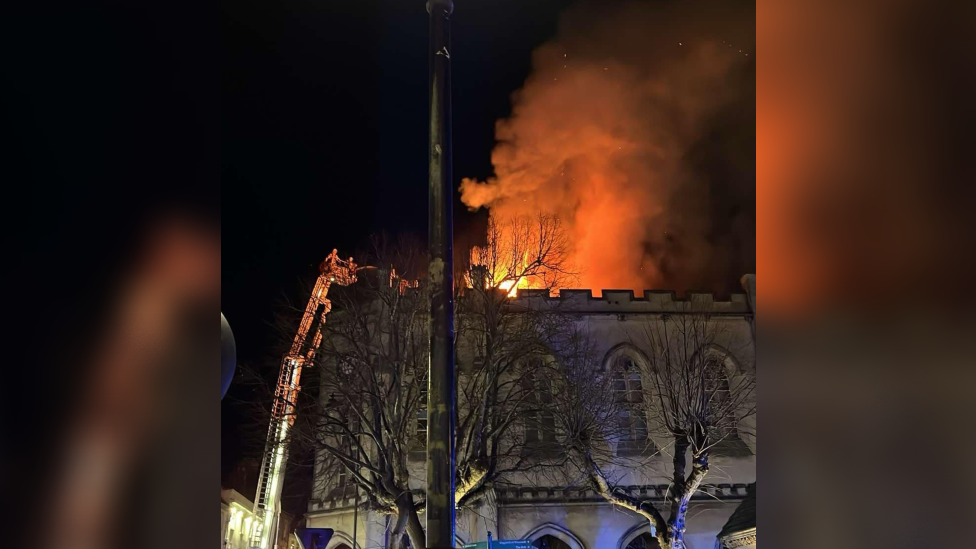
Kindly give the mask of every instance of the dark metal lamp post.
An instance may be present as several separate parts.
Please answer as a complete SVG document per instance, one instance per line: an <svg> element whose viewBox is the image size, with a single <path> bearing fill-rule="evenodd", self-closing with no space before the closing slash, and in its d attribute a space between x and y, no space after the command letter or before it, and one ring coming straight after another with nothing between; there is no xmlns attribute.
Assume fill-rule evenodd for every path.
<svg viewBox="0 0 976 549"><path fill-rule="evenodd" d="M451 137L450 21L454 6L452 0L428 0L426 5L429 16L429 253L428 280L430 295L429 338L429 358L430 362L428 402L426 531L427 545L429 549L447 549L454 546L455 511L454 490L454 419L455 399L453 247Z"/></svg>

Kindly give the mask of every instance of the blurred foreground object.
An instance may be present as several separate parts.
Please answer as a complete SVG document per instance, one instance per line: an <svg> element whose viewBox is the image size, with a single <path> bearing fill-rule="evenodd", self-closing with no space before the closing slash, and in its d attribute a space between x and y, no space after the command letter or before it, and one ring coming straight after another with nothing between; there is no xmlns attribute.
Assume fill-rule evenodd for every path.
<svg viewBox="0 0 976 549"><path fill-rule="evenodd" d="M146 509L168 509L176 498L175 485L198 473L201 455L181 457L175 450L188 445L199 448L202 398L207 390L201 389L200 374L216 357L205 352L205 317L213 314L205 309L219 305L220 244L219 233L181 217L165 217L152 225L134 263L126 271L112 304L107 329L96 348L90 378L79 388L83 393L75 410L52 494L44 546L95 549L123 546L122 541L159 516ZM162 546L171 542L165 534L155 535L141 547ZM138 506L130 499L138 493Z"/></svg>
<svg viewBox="0 0 976 549"><path fill-rule="evenodd" d="M904 301L894 298L909 288L966 288L976 276L976 262L969 250L976 228L972 208L976 195L971 136L976 119L976 72L962 68L976 66L976 50L971 46L972 22L976 20L973 2L904 0L841 2L761 2L757 7L757 45L763 68L757 74L756 236L757 268L764 276L764 314L800 317L825 313L835 308L861 308L883 316L900 310ZM950 300L930 299L951 309L963 301L973 304L971 291Z"/></svg>
<svg viewBox="0 0 976 549"><path fill-rule="evenodd" d="M956 547L972 546L970 525L976 514L976 503L971 496L976 487L972 466L976 457L972 388L976 382L971 346L975 325L971 318L956 319L941 313L921 313L906 308L906 313L886 319L848 315L809 321L802 326L763 324L762 363L776 365L762 370L763 407L775 410L764 422L764 432L771 432L759 472L766 487L759 511L770 546L809 549Z"/></svg>
<svg viewBox="0 0 976 549"><path fill-rule="evenodd" d="M232 330L224 315L221 312L221 400L225 396L235 373L236 367L236 344Z"/></svg>

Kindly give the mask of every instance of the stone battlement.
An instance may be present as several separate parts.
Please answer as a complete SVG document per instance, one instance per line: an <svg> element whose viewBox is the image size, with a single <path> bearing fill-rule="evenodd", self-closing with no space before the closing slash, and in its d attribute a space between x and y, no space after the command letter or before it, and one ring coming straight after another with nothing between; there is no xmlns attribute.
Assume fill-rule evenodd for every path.
<svg viewBox="0 0 976 549"><path fill-rule="evenodd" d="M749 314L753 313L748 295L740 293L731 294L727 299L717 299L714 293L689 293L685 298L678 298L674 291L644 290L644 297L635 297L634 290L620 290L606 289L601 291L602 297L594 297L590 289L561 289L558 296L550 296L547 290L527 289L519 289L513 304L523 303L527 306L549 305L569 313L615 313L619 314L656 313L708 313Z"/></svg>

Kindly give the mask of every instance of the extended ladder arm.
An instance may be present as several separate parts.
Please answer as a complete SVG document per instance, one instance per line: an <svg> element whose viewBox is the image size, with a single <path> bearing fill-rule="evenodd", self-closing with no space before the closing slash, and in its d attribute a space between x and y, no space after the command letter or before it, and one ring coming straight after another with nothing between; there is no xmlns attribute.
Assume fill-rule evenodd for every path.
<svg viewBox="0 0 976 549"><path fill-rule="evenodd" d="M322 340L322 327L331 308L331 304L327 297L331 284L346 286L356 281L356 266L352 258L340 260L336 249L320 264L320 271L291 348L282 361L272 412L267 441L260 471L254 510L257 521L250 545L256 549L272 549L277 546L278 520L280 513L280 500L287 453L286 441L289 428L294 424L296 403L302 367L306 364L311 364ZM310 345L304 350L317 313L320 317Z"/></svg>

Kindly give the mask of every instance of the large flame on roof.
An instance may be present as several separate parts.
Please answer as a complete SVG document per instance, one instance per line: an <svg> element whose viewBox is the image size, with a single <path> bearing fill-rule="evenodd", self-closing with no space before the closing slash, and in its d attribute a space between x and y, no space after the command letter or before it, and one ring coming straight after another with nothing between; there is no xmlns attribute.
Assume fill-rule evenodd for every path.
<svg viewBox="0 0 976 549"><path fill-rule="evenodd" d="M466 177L460 185L461 199L470 209L487 208L498 221L542 212L560 217L569 235L569 262L579 266L579 286L597 291L604 288L658 288L726 291L737 288L740 277L754 269L754 79L754 11L724 2L690 2L612 5L585 2L562 17L558 37L533 52L533 72L513 97L512 115L496 124L497 145L492 152L493 176L481 181ZM505 288L540 287L531 281L505 280Z"/></svg>
<svg viewBox="0 0 976 549"><path fill-rule="evenodd" d="M514 216L502 223L493 216L489 219L485 245L472 247L470 258L471 267L465 278L468 288L483 285L485 289L495 289L505 291L509 297L515 297L520 288L548 289L553 293L558 293L559 288L567 285L575 273L569 254L570 245L569 236L559 218L551 215L539 214L535 216Z"/></svg>
<svg viewBox="0 0 976 549"><path fill-rule="evenodd" d="M486 276L483 282L485 289L496 288L507 293L507 297L512 298L517 297L517 293L518 289L536 288L540 289L544 287L538 277L531 277L514 275L507 270L499 269L489 276ZM471 252L471 265L478 265L482 258L487 252L486 247L481 247L475 246ZM474 283L471 279L469 273L469 278L467 282L468 287L472 287ZM527 253L523 255L522 265L527 261ZM511 262L511 257L506 260Z"/></svg>

